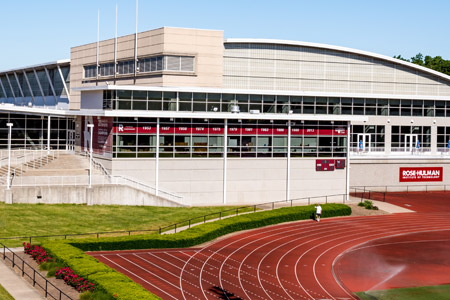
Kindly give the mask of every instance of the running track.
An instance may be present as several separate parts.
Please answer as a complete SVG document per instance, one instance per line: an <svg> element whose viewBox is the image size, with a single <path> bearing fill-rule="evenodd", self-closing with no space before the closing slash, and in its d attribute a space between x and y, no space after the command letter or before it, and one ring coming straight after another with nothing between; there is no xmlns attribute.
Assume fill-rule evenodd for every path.
<svg viewBox="0 0 450 300"><path fill-rule="evenodd" d="M141 250L114 252L94 252L90 254L106 264L128 276L148 290L164 299L331 299L358 299L352 292L358 290L358 281L361 275L357 273L352 277L342 271L342 267L335 270L336 260L349 265L342 253L351 249L363 249L362 245L385 238L395 239L414 235L416 239L431 234L450 248L450 210L443 211L442 207L450 207L450 193L435 193L407 195L408 207L419 212L367 217L348 217L324 219L319 223L310 220L277 225L243 232L210 244L202 248ZM438 278L450 282L448 272L440 273L448 279ZM401 202L405 199L396 194L396 200ZM385 278L375 278L374 282L383 281ZM424 207L421 203L426 198L427 203ZM432 210L434 202L437 208ZM420 207L427 208L421 212Z"/></svg>

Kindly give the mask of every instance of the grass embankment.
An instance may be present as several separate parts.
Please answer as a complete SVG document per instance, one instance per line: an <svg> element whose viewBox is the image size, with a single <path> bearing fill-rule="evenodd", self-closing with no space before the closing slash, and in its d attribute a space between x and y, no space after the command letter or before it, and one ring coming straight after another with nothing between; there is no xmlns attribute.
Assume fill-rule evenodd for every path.
<svg viewBox="0 0 450 300"><path fill-rule="evenodd" d="M54 205L32 204L8 204L0 203L0 238L24 236L41 236L80 233L89 233L107 231L136 230L143 230L156 229L195 217L218 212L225 210L236 209L237 207L172 207L126 206L93 206L62 204ZM21 246L23 241L15 240L0 240L0 242L9 247ZM33 240L34 244L39 240ZM217 218L217 215L210 218Z"/></svg>
<svg viewBox="0 0 450 300"><path fill-rule="evenodd" d="M401 288L397 289L385 290L362 292L356 293L361 299L366 300L427 300L431 299L436 300L450 300L450 285L440 285L438 286L430 286L410 288Z"/></svg>
<svg viewBox="0 0 450 300"><path fill-rule="evenodd" d="M4 287L0 285L0 299L5 300L14 300L14 298L3 288Z"/></svg>

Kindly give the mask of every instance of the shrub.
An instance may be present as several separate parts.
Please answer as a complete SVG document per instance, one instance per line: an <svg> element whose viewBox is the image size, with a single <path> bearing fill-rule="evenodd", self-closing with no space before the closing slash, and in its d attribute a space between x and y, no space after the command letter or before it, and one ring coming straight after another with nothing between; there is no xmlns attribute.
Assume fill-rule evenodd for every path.
<svg viewBox="0 0 450 300"><path fill-rule="evenodd" d="M39 264L45 263L49 261L53 261L53 260L45 250L40 246L36 245L32 245L28 243L23 243L24 249L25 254L27 254L31 255L34 260Z"/></svg>
<svg viewBox="0 0 450 300"><path fill-rule="evenodd" d="M71 269L67 267L65 268L56 268L55 275L56 279L63 279L66 284L75 288L78 292L93 291L94 289L94 284L89 282L82 277L77 274L74 273L72 269Z"/></svg>

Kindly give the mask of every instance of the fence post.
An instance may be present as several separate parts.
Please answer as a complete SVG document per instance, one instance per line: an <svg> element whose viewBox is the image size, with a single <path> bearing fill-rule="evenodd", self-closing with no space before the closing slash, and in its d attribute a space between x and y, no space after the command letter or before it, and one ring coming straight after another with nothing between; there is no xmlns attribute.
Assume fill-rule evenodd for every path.
<svg viewBox="0 0 450 300"><path fill-rule="evenodd" d="M256 212L256 205L254 205L254 212Z"/></svg>
<svg viewBox="0 0 450 300"><path fill-rule="evenodd" d="M14 269L15 263L15 253L13 252L12 266L13 270Z"/></svg>
<svg viewBox="0 0 450 300"><path fill-rule="evenodd" d="M325 203L327 204L328 195L327 197L326 195L326 202Z"/></svg>
<svg viewBox="0 0 450 300"><path fill-rule="evenodd" d="M159 234L161 234L161 227L159 227Z"/></svg>
<svg viewBox="0 0 450 300"><path fill-rule="evenodd" d="M33 268L33 287L34 287L36 282L35 277L36 272Z"/></svg>
<svg viewBox="0 0 450 300"><path fill-rule="evenodd" d="M272 202L272 211L274 208L274 202Z"/></svg>
<svg viewBox="0 0 450 300"><path fill-rule="evenodd" d="M99 233L97 233L97 240L99 237Z"/></svg>
<svg viewBox="0 0 450 300"><path fill-rule="evenodd" d="M3 258L5 261L6 255L5 253L7 252L5 252L6 248L7 247L3 245Z"/></svg>
<svg viewBox="0 0 450 300"><path fill-rule="evenodd" d="M45 296L47 299L48 292L47 288L48 282L49 281L45 280L46 284L45 285Z"/></svg>
<svg viewBox="0 0 450 300"><path fill-rule="evenodd" d="M236 217L238 214L238 208L236 208Z"/></svg>
<svg viewBox="0 0 450 300"><path fill-rule="evenodd" d="M293 200L291 200L291 208L293 205Z"/></svg>
<svg viewBox="0 0 450 300"><path fill-rule="evenodd" d="M222 212L219 212L219 220L221 220L222 216Z"/></svg>
<svg viewBox="0 0 450 300"><path fill-rule="evenodd" d="M32 237L30 235L29 240L30 245L31 245Z"/></svg>
<svg viewBox="0 0 450 300"><path fill-rule="evenodd" d="M176 233L177 228L177 224L174 224L174 232Z"/></svg>
<svg viewBox="0 0 450 300"><path fill-rule="evenodd" d="M310 196L308 199L308 206L310 203Z"/></svg>
<svg viewBox="0 0 450 300"><path fill-rule="evenodd" d="M22 277L24 277L24 272L25 274L24 267L24 262L22 259Z"/></svg>

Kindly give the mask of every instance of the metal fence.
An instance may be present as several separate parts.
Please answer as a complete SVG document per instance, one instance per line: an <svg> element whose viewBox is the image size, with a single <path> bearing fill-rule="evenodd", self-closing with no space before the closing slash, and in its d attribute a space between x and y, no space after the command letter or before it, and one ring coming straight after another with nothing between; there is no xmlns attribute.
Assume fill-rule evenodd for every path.
<svg viewBox="0 0 450 300"><path fill-rule="evenodd" d="M49 281L48 281L46 277L40 274L40 272L35 269L26 262L19 256L10 249L4 245L5 244L0 243L1 247L3 247L3 251L2 255L4 261L10 261L12 269L17 268L20 272L23 277L27 276L31 281L34 287L40 288L44 293L46 298L50 297L51 298L57 300L74 300L62 291Z"/></svg>
<svg viewBox="0 0 450 300"><path fill-rule="evenodd" d="M351 194L349 195L363 199L376 200L386 202L386 193L403 192L407 192L405 193L414 192L422 192L445 191L443 192L449 191L450 185L386 185L382 186L354 186L350 187Z"/></svg>
<svg viewBox="0 0 450 300"><path fill-rule="evenodd" d="M337 194L333 195L318 196L298 198L288 200L281 200L251 205L225 210L215 213L208 214L182 221L166 226L157 229L137 230L109 231L85 233L80 233L56 235L36 236L8 237L4 238L0 238L0 240L12 240L31 243L38 240L61 239L91 237L99 239L100 237L133 235L147 233L157 233L161 234L167 232L176 232L181 228L190 228L193 226L205 223L209 221L219 220L227 217L250 213L263 210L271 210L286 207L291 207L295 205L307 205L321 203L346 203L348 195L346 194ZM359 201L363 201L362 197Z"/></svg>

